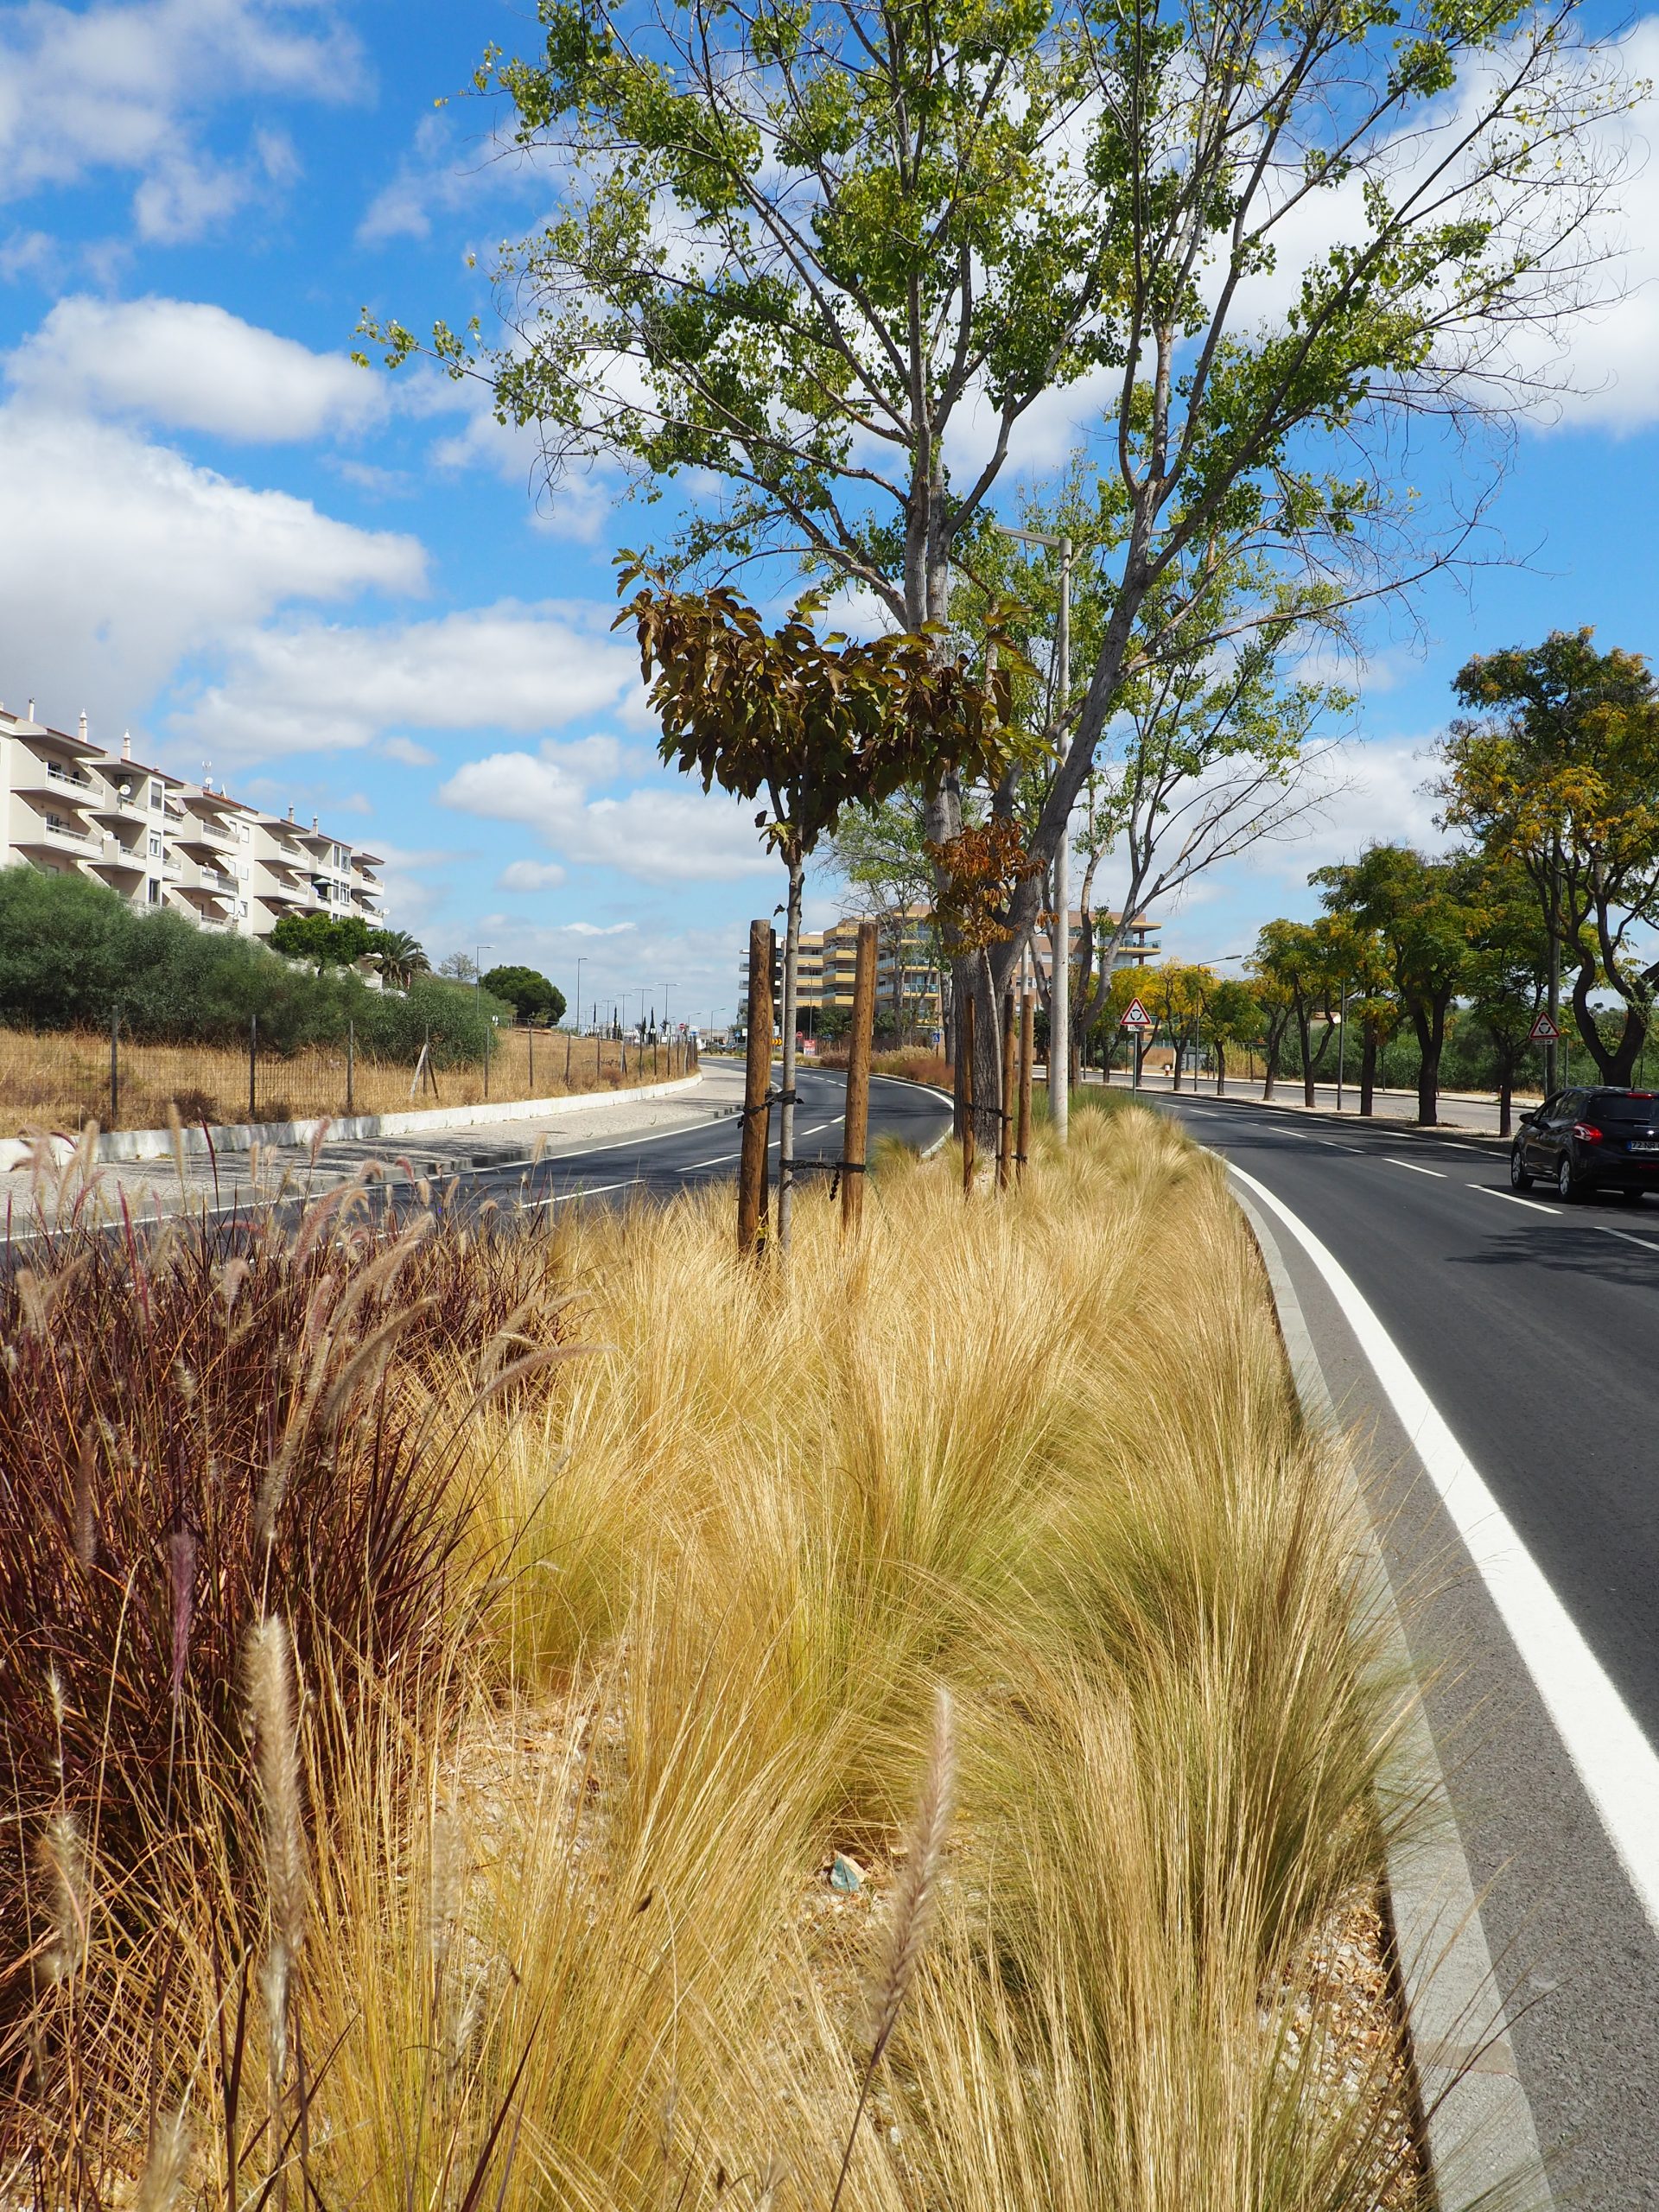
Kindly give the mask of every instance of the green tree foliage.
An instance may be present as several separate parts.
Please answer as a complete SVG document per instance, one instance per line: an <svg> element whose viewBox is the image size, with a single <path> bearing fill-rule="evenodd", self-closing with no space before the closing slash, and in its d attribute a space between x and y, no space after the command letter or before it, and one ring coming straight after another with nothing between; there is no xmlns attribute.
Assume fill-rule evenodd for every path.
<svg viewBox="0 0 1659 2212"><path fill-rule="evenodd" d="M974 566L1020 423L1052 392L1101 381L1111 468L1100 493L1103 611L1092 660L1037 820L1033 849L1047 872L1127 683L1178 647L1312 618L1327 621L1454 548L1465 524L1420 499L1390 441L1427 415L1472 426L1515 404L1506 377L1516 325L1568 313L1582 296L1586 224L1608 181L1597 123L1624 99L1616 62L1575 49L1573 1L1423 0L1221 10L1154 0L1120 7L766 0L734 10L715 0L542 0L540 50L484 58L476 85L507 96L515 144L547 168L552 213L495 266L506 342L437 326L429 348L453 374L486 379L503 420L537 425L551 471L597 459L627 471L652 498L680 479L697 487L680 556L726 567L769 552L862 588L906 633L951 621L953 588ZM932 842L956 836L959 792L948 776L929 791ZM1243 561L1254 603L1218 612L1216 579ZM394 364L420 349L407 327L364 320ZM1037 877L1021 891L1022 937L1043 904Z"/></svg>
<svg viewBox="0 0 1659 2212"><path fill-rule="evenodd" d="M567 1005L564 995L543 975L526 966L509 964L493 967L481 976L481 988L512 1006L520 1022L541 1022L554 1026L562 1020Z"/></svg>
<svg viewBox="0 0 1659 2212"><path fill-rule="evenodd" d="M1431 1126L1437 1120L1440 1063L1451 1008L1469 973L1471 939L1478 917L1476 871L1466 855L1433 860L1408 847L1378 843L1367 849L1357 861L1318 870L1311 880L1323 890L1332 913L1350 918L1376 934L1399 1005L1415 1033L1419 1048L1418 1120Z"/></svg>
<svg viewBox="0 0 1659 2212"><path fill-rule="evenodd" d="M996 690L974 682L963 657L943 658L933 638L899 633L863 643L817 632L821 598L804 595L775 632L729 588L688 594L624 555L620 585L640 584L617 621L633 624L652 705L662 724L661 758L746 800L766 799L755 821L788 871L782 1018L783 1058L778 1220L779 1245L787 1249L791 1217L796 995L805 861L850 806L886 799L908 785L931 785L946 773L984 778L999 771L1005 741Z"/></svg>
<svg viewBox="0 0 1659 2212"><path fill-rule="evenodd" d="M1574 1022L1605 1082L1627 1086L1651 1021L1658 974L1631 941L1659 919L1659 688L1642 656L1617 649L1600 653L1588 629L1553 632L1541 645L1471 658L1456 678L1458 697L1479 714L1455 724L1441 747L1447 823L1471 833L1486 852L1523 868L1533 885L1546 938L1554 939L1571 969ZM1615 1037L1605 1037L1592 1001L1599 989L1616 995L1624 1016Z"/></svg>
<svg viewBox="0 0 1659 2212"><path fill-rule="evenodd" d="M407 989L416 977L431 972L431 962L420 943L409 931L380 930L373 931L370 951L387 987L396 989Z"/></svg>
<svg viewBox="0 0 1659 2212"><path fill-rule="evenodd" d="M376 931L360 915L335 916L321 912L283 915L274 926L268 939L272 950L288 959L309 962L320 976L326 969L348 967L371 956L382 932Z"/></svg>
<svg viewBox="0 0 1659 2212"><path fill-rule="evenodd" d="M1279 983L1288 1001L1298 1039L1306 1106L1315 1105L1315 1085L1338 1032L1334 1018L1346 970L1342 934L1328 917L1311 924L1280 919L1268 923L1260 932L1255 957L1256 972ZM1312 1040L1315 1019L1321 1024L1317 1049Z"/></svg>
<svg viewBox="0 0 1659 2212"><path fill-rule="evenodd" d="M472 992L416 974L405 997L371 989L357 973L308 973L251 939L202 930L181 913L135 909L111 892L77 874L45 874L22 866L0 869L0 1021L41 1029L105 1028L118 1009L124 1033L146 1039L219 1044L245 1039L251 1016L257 1015L261 1043L279 1052L343 1039L350 1021L363 1051L411 1064L429 1034L439 1065L479 1058L489 1015L508 1016L511 1008L487 995L477 1007Z"/></svg>
<svg viewBox="0 0 1659 2212"><path fill-rule="evenodd" d="M1227 1054L1230 1048L1254 1044L1262 1034L1262 1013L1248 983L1240 978L1219 976L1206 968L1193 971L1198 979L1196 992L1200 1039L1211 1048L1216 1061L1218 1096L1225 1096L1227 1076Z"/></svg>

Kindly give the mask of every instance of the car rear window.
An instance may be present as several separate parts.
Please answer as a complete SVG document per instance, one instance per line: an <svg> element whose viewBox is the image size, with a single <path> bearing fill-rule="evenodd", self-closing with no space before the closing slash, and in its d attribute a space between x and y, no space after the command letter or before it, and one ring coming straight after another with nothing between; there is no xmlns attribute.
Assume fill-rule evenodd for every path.
<svg viewBox="0 0 1659 2212"><path fill-rule="evenodd" d="M1614 1127L1645 1127L1659 1125L1659 1093L1605 1093L1591 1096L1586 1109L1603 1124Z"/></svg>

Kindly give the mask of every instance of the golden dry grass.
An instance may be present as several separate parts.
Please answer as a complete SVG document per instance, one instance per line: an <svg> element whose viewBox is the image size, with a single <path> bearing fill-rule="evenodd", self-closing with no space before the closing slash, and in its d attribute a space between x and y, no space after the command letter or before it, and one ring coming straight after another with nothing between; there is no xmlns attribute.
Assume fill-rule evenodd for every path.
<svg viewBox="0 0 1659 2212"><path fill-rule="evenodd" d="M1375 1894L1383 1852L1378 1793L1398 1704L1353 1613L1343 1500L1325 1447L1300 1425L1257 1258L1213 1162L1154 1115L1079 1115L1065 1155L1046 1140L1022 1189L963 1204L956 1169L885 1156L850 1249L825 1193L803 1196L788 1274L736 1262L726 1192L569 1220L566 1250L589 1356L482 1417L467 1475L480 1497L470 1597L457 1616L452 1686L420 1726L383 1700L311 1810L313 1892L291 2005L314 2069L308 2162L323 2200L392 2212L830 2205L868 2062L871 2022L839 1993L819 1915L802 1909L833 1850L869 1866L874 1973L941 1686L956 1706L957 1820L943 1865L926 1878L934 1928L852 2149L842 2204L869 2212L1344 2212L1411 2202L1414 2170L1397 2045L1346 2042L1309 1952L1340 1910ZM207 2200L228 2201L223 2143L211 2133L223 2002L202 1952L178 1980L193 1993L156 2106L207 2115L192 2171ZM257 2106L269 2043L254 2006L246 2073ZM226 1864L258 1859L257 1802Z"/></svg>
<svg viewBox="0 0 1659 2212"><path fill-rule="evenodd" d="M110 1047L108 1035L0 1030L0 1136L40 1129L75 1133L90 1119L109 1127ZM139 1043L122 1039L118 1126L129 1129L167 1127L169 1104L188 1122L239 1124L249 1120L249 1061L245 1048ZM667 1046L639 1048L616 1040L516 1029L501 1031L491 1061L489 1097L496 1102L616 1090L622 1085L668 1078L671 1061ZM343 1044L307 1046L286 1056L260 1052L254 1090L254 1116L264 1122L344 1115L346 1106L346 1053ZM352 1104L356 1114L381 1114L479 1103L486 1096L481 1066L447 1068L416 1089L412 1068L358 1053L353 1072ZM679 1047L675 1048L673 1073L683 1073Z"/></svg>
<svg viewBox="0 0 1659 2212"><path fill-rule="evenodd" d="M462 2133L473 2147L515 2077L518 2156L508 2200L591 2206L829 2202L861 2075L863 2024L826 2004L799 1909L802 1887L834 1847L880 1864L918 1781L936 1682L951 1685L961 1709L963 1811L937 1937L851 2164L847 2204L997 2212L1060 2205L1154 2212L1348 2212L1408 2190L1394 2052L1333 2063L1330 2025L1298 1962L1340 1901L1376 1885L1381 1859L1375 1789L1395 1706L1351 1613L1341 1506L1324 1452L1302 1433L1255 1253L1211 1162L1151 1116L1080 1116L1069 1155L1046 1153L1017 1198L962 1205L950 1168L889 1164L873 1188L863 1243L843 1248L828 1202L808 1196L786 1279L735 1264L724 1194L572 1226L585 1335L610 1348L569 1375L539 1413L483 1439L497 1558L511 1560L493 1621L517 1721L472 1728L431 1774L475 1841L466 1916L480 1990ZM376 2145L369 2169L398 2172L385 2116L416 2108L413 2056L430 2036L408 2012L416 1931L353 1910L328 2017L378 1989L404 2010L341 2056L334 2090Z"/></svg>

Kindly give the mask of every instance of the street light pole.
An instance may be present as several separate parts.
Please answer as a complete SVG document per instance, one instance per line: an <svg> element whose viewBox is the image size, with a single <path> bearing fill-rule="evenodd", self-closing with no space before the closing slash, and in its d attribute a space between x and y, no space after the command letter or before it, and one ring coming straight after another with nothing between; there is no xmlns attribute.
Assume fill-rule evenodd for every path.
<svg viewBox="0 0 1659 2212"><path fill-rule="evenodd" d="M1053 874L1055 926L1052 940L1049 1019L1048 1087L1051 1126L1062 1146L1068 1137L1071 1034L1069 883L1069 810L1058 842ZM1021 542L1057 550L1059 556L1059 602L1054 652L1055 683L1051 728L1058 734L1064 732L1070 691L1070 573L1073 550L1070 536L1014 529L1001 524L995 525L1003 534Z"/></svg>
<svg viewBox="0 0 1659 2212"><path fill-rule="evenodd" d="M576 986L575 997L575 1027L578 1036L582 1033L581 1008L582 1003L581 988L582 970L586 957L581 957L576 961Z"/></svg>

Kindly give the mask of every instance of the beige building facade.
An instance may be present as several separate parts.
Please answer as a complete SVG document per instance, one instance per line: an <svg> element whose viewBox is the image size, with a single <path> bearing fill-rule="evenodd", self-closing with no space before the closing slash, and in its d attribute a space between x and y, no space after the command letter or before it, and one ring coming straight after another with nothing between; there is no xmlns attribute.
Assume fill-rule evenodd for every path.
<svg viewBox="0 0 1659 2212"><path fill-rule="evenodd" d="M322 830L314 817L308 830L293 817L269 814L206 784L196 785L133 759L130 740L111 753L90 741L84 715L76 734L58 731L35 719L32 702L23 715L0 708L0 865L29 865L45 873L79 873L101 883L138 908L178 910L207 928L264 939L284 913L357 914L373 928L386 925L379 856Z"/></svg>

